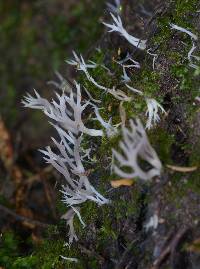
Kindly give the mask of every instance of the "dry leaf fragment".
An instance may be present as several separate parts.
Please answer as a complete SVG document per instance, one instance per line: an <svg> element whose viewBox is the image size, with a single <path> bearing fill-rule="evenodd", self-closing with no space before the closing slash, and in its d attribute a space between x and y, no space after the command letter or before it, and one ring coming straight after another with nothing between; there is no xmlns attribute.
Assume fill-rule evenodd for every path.
<svg viewBox="0 0 200 269"><path fill-rule="evenodd" d="M199 238L195 240L187 247L187 250L191 252L200 253L200 238Z"/></svg>
<svg viewBox="0 0 200 269"><path fill-rule="evenodd" d="M31 234L31 238L35 244L40 245L41 245L43 241L42 237L39 237L37 234L33 233Z"/></svg>
<svg viewBox="0 0 200 269"><path fill-rule="evenodd" d="M0 157L5 166L5 168L9 171L12 165L13 161L13 157L14 153L11 140L11 136L8 129L7 129L5 124L3 120L0 115L0 153L1 151Z"/></svg>
<svg viewBox="0 0 200 269"><path fill-rule="evenodd" d="M174 171L181 172L185 172L185 173L189 172L193 172L193 171L197 170L198 167L197 166L187 167L183 167L171 165L166 165L167 167L168 168Z"/></svg>
<svg viewBox="0 0 200 269"><path fill-rule="evenodd" d="M134 182L134 180L132 179L121 179L117 180L111 181L111 186L115 188L117 188L121 186L131 186Z"/></svg>

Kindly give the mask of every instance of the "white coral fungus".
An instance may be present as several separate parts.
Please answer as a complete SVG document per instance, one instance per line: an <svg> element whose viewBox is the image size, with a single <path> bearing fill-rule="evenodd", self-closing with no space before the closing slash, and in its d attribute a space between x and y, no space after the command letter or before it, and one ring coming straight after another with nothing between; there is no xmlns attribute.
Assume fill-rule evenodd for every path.
<svg viewBox="0 0 200 269"><path fill-rule="evenodd" d="M123 67L123 75L121 76L122 80L123 83L127 83L131 81L130 77L128 75L124 66Z"/></svg>
<svg viewBox="0 0 200 269"><path fill-rule="evenodd" d="M117 152L114 148L113 150L114 164L113 163L114 172L118 175L123 178L133 178L137 177L143 180L149 180L156 176L160 176L162 166L160 161L155 151L152 147L149 142L145 131L140 121L137 119L136 121L130 120L130 130L124 126L122 126L123 139L121 141L119 145L120 149L121 149L121 153ZM140 162L142 159L148 167L144 169ZM129 170L124 171L125 168ZM122 171L122 166L124 168Z"/></svg>
<svg viewBox="0 0 200 269"><path fill-rule="evenodd" d="M160 121L160 117L158 113L159 108L161 112L161 113L165 113L166 115L166 111L164 109L155 99L151 98L146 98L147 108L146 114L148 117L147 124L146 122L146 127L147 129L151 129L156 123Z"/></svg>
<svg viewBox="0 0 200 269"><path fill-rule="evenodd" d="M63 192L63 202L69 206L80 204L87 200L91 200L101 205L109 202L108 200L98 193L90 183L83 165L81 159L80 150L81 140L82 136L77 137L70 132L66 133L63 129L57 126L54 126L58 133L60 138L60 142L56 141L53 137L52 139L59 152L58 154L53 152L51 148L47 146L46 150L40 150L44 155L44 159L56 169L64 176L66 184L63 187L62 194Z"/></svg>
<svg viewBox="0 0 200 269"><path fill-rule="evenodd" d="M193 61L193 60L200 61L200 57L193 55L192 54L196 48L195 44L193 43L198 40L198 36L194 34L190 31L184 28L174 24L170 24L171 28L187 34L188 35L189 35L192 41L192 47L189 51L188 54L189 66L195 69L199 68L198 67L198 65L196 65Z"/></svg>
<svg viewBox="0 0 200 269"><path fill-rule="evenodd" d="M160 117L158 113L160 108L161 113L165 113L166 115L166 112L162 106L154 99L153 98L149 98L145 97L144 93L141 91L134 88L127 84L126 83L127 88L128 88L133 92L139 95L144 97L146 102L147 106L146 116L148 117L147 121L146 126L147 129L151 129L156 123L160 121Z"/></svg>
<svg viewBox="0 0 200 269"><path fill-rule="evenodd" d="M108 3L110 2L106 3L106 4L108 8L109 11L116 14L120 14L122 9L121 2L121 0L114 0L115 3L114 4Z"/></svg>
<svg viewBox="0 0 200 269"><path fill-rule="evenodd" d="M188 53L189 66L195 69L198 69L198 65L194 63L194 59L196 62L200 61L200 57L195 55L193 55L193 52L196 50L197 46L195 46L194 42L192 46L192 47Z"/></svg>
<svg viewBox="0 0 200 269"><path fill-rule="evenodd" d="M114 23L113 24L109 24L104 22L102 23L109 28L110 28L109 32L117 32L122 36L132 45L142 50L145 50L146 48L146 41L148 40L142 40L131 35L127 32L123 26L121 19L119 16L115 17L112 13L110 13L112 17Z"/></svg>
<svg viewBox="0 0 200 269"><path fill-rule="evenodd" d="M86 64L82 55L80 55L80 59L77 54L73 51L74 59L75 60L71 60L65 61L69 64L77 67L77 69L84 72L88 80L89 81L98 88L104 91L109 93L115 97L117 99L121 101L131 101L131 97L128 97L124 92L120 90L116 90L115 87L111 88L108 88L104 86L99 84L90 74L88 71L88 68L96 68L97 65L96 64L92 62L92 64Z"/></svg>
<svg viewBox="0 0 200 269"><path fill-rule="evenodd" d="M71 92L71 86L67 80L57 71L55 71L55 75L56 75L59 81L60 82L54 81L52 80L47 82L48 85L52 85L56 87L56 88L69 93Z"/></svg>
<svg viewBox="0 0 200 269"><path fill-rule="evenodd" d="M86 172L82 162L89 153L89 149L85 154L81 149L82 134L84 133L91 136L102 136L104 131L100 130L90 129L85 126L82 119L82 114L85 108L90 105L90 101L84 102L82 100L80 86L79 84L75 83L75 92L71 89L70 93L64 92L60 95L56 92L57 99L50 102L47 99L43 98L35 91L35 97L28 94L22 102L26 108L28 107L41 110L54 122L51 123L58 133L59 140L52 138L55 145L56 151L52 150L48 145L45 150L39 150L43 153L45 161L53 166L56 170L62 174L65 180L65 184L62 187L63 201L69 208L73 209L63 216L69 227L69 246L74 240L78 240L73 225L73 219L76 214L83 226L85 225L82 220L79 211L79 209L74 207L88 200L96 202L98 205L102 205L109 202L109 201L96 191L94 187L90 183ZM81 154L82 151L85 155Z"/></svg>
<svg viewBox="0 0 200 269"><path fill-rule="evenodd" d="M174 24L170 23L171 29L174 29L187 34L188 35L193 39L196 40L198 39L197 35L194 34L190 31L184 28Z"/></svg>
<svg viewBox="0 0 200 269"><path fill-rule="evenodd" d="M116 61L117 63L123 67L128 68L137 68L139 69L140 67L140 63L134 60L128 52L126 56L124 59L123 59L119 61Z"/></svg>
<svg viewBox="0 0 200 269"><path fill-rule="evenodd" d="M134 93L138 94L142 96L144 95L142 91L136 89L127 84L125 84L128 89L129 89Z"/></svg>
<svg viewBox="0 0 200 269"><path fill-rule="evenodd" d="M117 131L117 125L116 127L112 126L112 119L110 118L108 122L105 122L105 121L101 116L99 112L99 108L98 110L97 106L93 105L94 106L96 118L94 120L100 121L99 122L103 127L104 128L105 128L106 133L108 137L112 137L112 136L116 135Z"/></svg>
<svg viewBox="0 0 200 269"><path fill-rule="evenodd" d="M159 222L159 219L157 214L155 213L154 215L150 217L149 221L144 225L146 232L147 232L151 229L156 230L158 226Z"/></svg>
<svg viewBox="0 0 200 269"><path fill-rule="evenodd" d="M85 109L89 104L89 102L82 102L80 84L75 83L76 89L76 93L72 89L69 96L64 92L60 95L56 93L57 100L53 99L50 103L47 99L43 98L35 91L35 98L28 93L22 102L26 108L27 107L37 109L41 109L44 113L46 115L51 119L58 123L61 127L74 133L74 134L78 134L80 132L93 136L102 136L103 134L102 130L88 129L84 124L82 120L82 114Z"/></svg>
<svg viewBox="0 0 200 269"><path fill-rule="evenodd" d="M61 258L65 260L70 262L74 262L77 263L78 261L78 259L76 258L66 257L62 255L60 255Z"/></svg>
<svg viewBox="0 0 200 269"><path fill-rule="evenodd" d="M79 212L80 208L76 207L77 208L73 207L69 209L65 214L61 216L61 219L64 219L66 222L67 226L69 226L69 230L68 234L69 238L69 243L67 243L64 245L70 246L74 240L77 241L78 239L77 235L76 235L73 223L73 221L76 213L80 221L84 228L85 226L85 224L82 219Z"/></svg>
<svg viewBox="0 0 200 269"><path fill-rule="evenodd" d="M195 97L195 100L200 103L200 97L196 96L198 97Z"/></svg>
<svg viewBox="0 0 200 269"><path fill-rule="evenodd" d="M148 48L147 53L152 56L153 56L153 71L155 68L155 63L158 57L158 54L152 53L150 48L149 50Z"/></svg>

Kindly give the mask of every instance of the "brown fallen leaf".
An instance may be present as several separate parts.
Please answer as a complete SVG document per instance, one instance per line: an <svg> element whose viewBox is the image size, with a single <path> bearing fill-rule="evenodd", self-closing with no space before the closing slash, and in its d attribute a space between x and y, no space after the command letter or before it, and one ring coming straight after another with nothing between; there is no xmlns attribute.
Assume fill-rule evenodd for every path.
<svg viewBox="0 0 200 269"><path fill-rule="evenodd" d="M117 180L111 181L111 186L115 188L117 188L121 186L131 186L134 182L134 180L132 179L121 179Z"/></svg>
<svg viewBox="0 0 200 269"><path fill-rule="evenodd" d="M171 165L166 165L167 167L168 168L174 171L181 172L186 172L184 173L191 172L192 172L198 169L198 167L197 166L189 167L183 167Z"/></svg>
<svg viewBox="0 0 200 269"><path fill-rule="evenodd" d="M11 135L2 118L0 114L0 159L3 163L11 178L15 185L15 199L16 209L20 208L20 205L24 199L25 195L24 189L23 186L24 182L23 178L23 174L20 167L14 163L14 149L12 144Z"/></svg>

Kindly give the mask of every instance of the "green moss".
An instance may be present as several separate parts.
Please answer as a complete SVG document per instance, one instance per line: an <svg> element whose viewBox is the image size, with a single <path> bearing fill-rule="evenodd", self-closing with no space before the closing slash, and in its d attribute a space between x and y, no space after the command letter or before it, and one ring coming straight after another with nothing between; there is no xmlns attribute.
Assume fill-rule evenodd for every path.
<svg viewBox="0 0 200 269"><path fill-rule="evenodd" d="M190 12L196 12L197 8L198 0L176 0L175 3L175 7L176 7L175 11L177 15L178 16L180 17L186 15L184 14L188 14Z"/></svg>
<svg viewBox="0 0 200 269"><path fill-rule="evenodd" d="M184 54L176 51L171 50L173 51L168 52L167 55L169 58L169 60L173 62L174 63L176 64L174 65L181 65L184 61L183 57L182 55Z"/></svg>
<svg viewBox="0 0 200 269"><path fill-rule="evenodd" d="M142 90L142 91L146 97L152 98L156 97L155 96L159 91L159 81L160 75L158 72L152 71L149 67L145 69L142 70L140 75L138 79L139 79L140 87L139 89Z"/></svg>
<svg viewBox="0 0 200 269"><path fill-rule="evenodd" d="M35 268L36 265L37 267L37 257L30 255L32 256L22 257L17 257L17 258L14 262L11 268L14 269L28 269Z"/></svg>
<svg viewBox="0 0 200 269"><path fill-rule="evenodd" d="M68 250L65 246L64 248L64 240L60 240L56 239L58 240L45 240L39 248L35 255L37 256L38 260L38 264L39 268L43 269L58 268L58 269L65 268L64 264L68 265L68 262L65 263L60 257L60 255L62 255L68 257Z"/></svg>
<svg viewBox="0 0 200 269"><path fill-rule="evenodd" d="M177 83L177 86L179 90L179 95L174 96L173 101L176 103L181 103L185 105L187 113L187 121L190 123L198 108L197 107L197 106L192 105L194 101L196 96L198 96L199 90L199 83L198 79L196 79L195 75L195 71L192 71L187 65L179 64L178 64L171 67L171 72L172 76L176 79Z"/></svg>
<svg viewBox="0 0 200 269"><path fill-rule="evenodd" d="M195 194L199 195L200 193L200 184L199 177L200 169L199 171L200 155L200 143L198 142L194 144L196 145L187 144L187 147L184 148L185 152L189 155L189 160L187 166L190 167L196 166L198 168L194 171L189 173L189 174L180 172L170 171L170 184L165 187L165 189L164 193L166 194L165 199L165 203L172 202L176 207L177 208L181 208L182 206L182 198L187 196L188 191L192 192Z"/></svg>
<svg viewBox="0 0 200 269"><path fill-rule="evenodd" d="M194 33L198 30L194 27L193 20L193 13L197 11L198 7L197 8L198 0L172 0L169 2L169 6L165 14L157 17L157 30L156 34L152 37L151 41L152 45L157 46L158 46L158 49L161 53L165 51L168 55L173 48L169 49L168 45L170 40L171 40L171 36L176 32L173 30L171 30L169 24L173 23L186 28L189 30L193 31ZM182 33L181 33L184 41L190 41L190 39L186 34Z"/></svg>
<svg viewBox="0 0 200 269"><path fill-rule="evenodd" d="M103 137L101 143L101 145L98 152L98 156L101 157L98 159L102 159L100 158L106 155L105 154L108 156L111 156L112 148L116 147L116 146L118 143L120 139L120 135L118 135L113 137L112 137L108 139L107 137Z"/></svg>
<svg viewBox="0 0 200 269"><path fill-rule="evenodd" d="M158 29L156 35L153 36L151 40L151 43L156 45L160 47L160 50L162 50L166 49L168 41L170 38L171 32L169 26L170 21L170 17L166 16L162 17L158 17L157 21L158 25Z"/></svg>
<svg viewBox="0 0 200 269"><path fill-rule="evenodd" d="M164 164L168 163L168 165L171 161L171 148L174 143L175 143L175 139L173 135L174 134L169 134L169 132L168 132L161 127L157 127L156 130L151 131L149 134L149 138L151 142L152 145L156 151L162 163Z"/></svg>
<svg viewBox="0 0 200 269"><path fill-rule="evenodd" d="M3 266L7 266L7 268L10 268L11 264L12 266L13 261L16 257L18 254L18 244L17 239L14 234L10 232L6 232L1 236L0 249L0 265ZM12 257L11 255L12 253Z"/></svg>
<svg viewBox="0 0 200 269"><path fill-rule="evenodd" d="M7 269L32 269L37 267L35 267L36 265L38 260L36 259L38 258L33 255L28 256L30 255L25 256L22 251L21 246L24 243L29 243L27 242L22 242L22 241L19 236L15 235L13 232L9 231L2 233L1 237L0 246L0 265Z"/></svg>
<svg viewBox="0 0 200 269"><path fill-rule="evenodd" d="M108 242L110 242L110 245L115 244L116 240L121 236L122 223L127 220L131 221L131 226L134 225L134 221L136 221L141 211L141 192L137 185L132 188L127 188L127 192L129 193L129 198L125 201L123 198L123 193L116 198L112 200L111 204L100 207L93 203L88 201L82 205L81 210L81 214L85 223L87 224L84 230L77 218L74 223L77 234L80 239L79 244L74 243L65 255L69 257L77 257L79 261L75 268L85 268L86 266L94 268L99 268L101 260L98 256L104 253L108 246ZM125 236L124 243L128 248L130 245L129 237ZM88 251L88 255L81 251L83 247L88 245L91 246L87 249ZM137 245L130 247L135 248L134 253L138 252ZM112 254L114 259L118 258L114 252ZM80 267L77 267L79 263ZM49 248L47 245L46 249ZM91 252L91 256L89 253ZM96 254L92 254L93 252Z"/></svg>

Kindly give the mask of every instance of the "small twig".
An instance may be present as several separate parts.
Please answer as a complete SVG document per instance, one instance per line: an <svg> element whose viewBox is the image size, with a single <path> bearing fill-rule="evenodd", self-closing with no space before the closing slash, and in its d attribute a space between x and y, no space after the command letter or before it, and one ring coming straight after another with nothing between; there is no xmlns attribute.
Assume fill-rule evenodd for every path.
<svg viewBox="0 0 200 269"><path fill-rule="evenodd" d="M19 215L8 208L0 204L0 211L2 211L8 215L12 216L16 221L25 222L29 223L30 224L44 228L48 228L51 224L42 223L42 222L35 220Z"/></svg>
<svg viewBox="0 0 200 269"><path fill-rule="evenodd" d="M172 246L168 245L163 251L159 257L159 258L154 261L153 266L151 269L158 269L163 262L168 256L170 253L171 249L170 247Z"/></svg>
<svg viewBox="0 0 200 269"><path fill-rule="evenodd" d="M80 244L79 243L79 247L81 251L81 252L89 256L90 257L96 257L99 261L103 262L105 261L104 257L103 257L94 251L89 249L90 248L86 248L84 245Z"/></svg>
<svg viewBox="0 0 200 269"><path fill-rule="evenodd" d="M135 244L138 240L139 239L134 239L126 249L123 253L120 260L119 261L116 266L115 269L119 269L124 268L124 264L126 260L127 262L127 258L130 253L132 250Z"/></svg>
<svg viewBox="0 0 200 269"><path fill-rule="evenodd" d="M182 227L173 238L162 252L159 257L155 260L151 269L159 269L162 264L170 254L171 256L175 250L176 247L180 241L180 240L185 234L188 230L190 228L186 227Z"/></svg>
<svg viewBox="0 0 200 269"><path fill-rule="evenodd" d="M42 171L38 171L37 173L32 176L31 176L26 180L24 184L30 186L28 185L32 185L34 182L38 181L41 181L41 175L48 174L46 173L51 173L53 171L53 167L50 165L46 166Z"/></svg>
<svg viewBox="0 0 200 269"><path fill-rule="evenodd" d="M187 227L183 227L185 228L182 228L174 239L171 246L171 256L170 254L171 258L170 256L171 260L171 264L173 264L173 261L175 261L177 257L176 256L177 251L178 247L181 242L181 238L183 241L184 237L189 230L189 228Z"/></svg>

